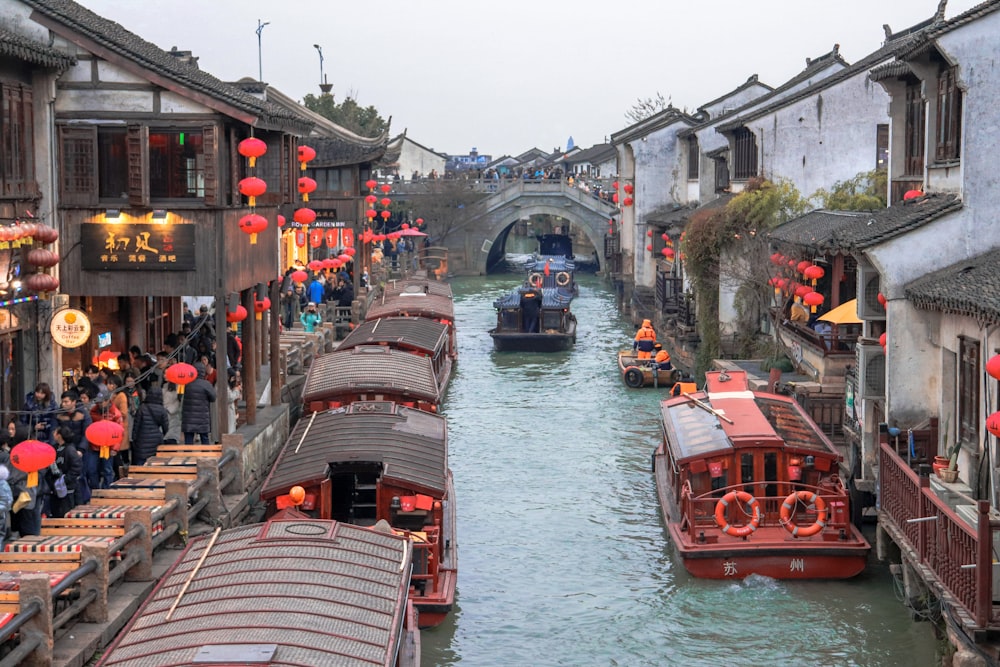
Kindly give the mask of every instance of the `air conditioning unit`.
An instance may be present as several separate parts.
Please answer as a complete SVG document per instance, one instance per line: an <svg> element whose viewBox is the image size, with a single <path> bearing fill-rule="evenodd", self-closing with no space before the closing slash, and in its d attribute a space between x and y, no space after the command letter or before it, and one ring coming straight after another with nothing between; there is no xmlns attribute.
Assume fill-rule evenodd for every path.
<svg viewBox="0 0 1000 667"><path fill-rule="evenodd" d="M867 320L884 320L886 316L885 308L878 299L881 288L880 274L876 269L859 263L858 268L858 313L861 318Z"/></svg>
<svg viewBox="0 0 1000 667"><path fill-rule="evenodd" d="M884 399L886 391L886 359L884 349L877 343L869 343L859 342L856 347L857 357L857 369L856 378L857 384L856 395L863 399Z"/></svg>

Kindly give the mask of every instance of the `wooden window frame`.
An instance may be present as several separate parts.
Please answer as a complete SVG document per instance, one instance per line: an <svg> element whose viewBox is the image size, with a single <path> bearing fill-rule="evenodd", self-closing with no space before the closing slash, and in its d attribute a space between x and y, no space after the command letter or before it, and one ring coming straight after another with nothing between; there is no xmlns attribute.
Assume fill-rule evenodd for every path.
<svg viewBox="0 0 1000 667"><path fill-rule="evenodd" d="M904 176L923 177L925 158L925 137L926 111L919 81L907 84L905 96L905 130L904 161Z"/></svg>
<svg viewBox="0 0 1000 667"><path fill-rule="evenodd" d="M715 166L715 191L720 192L727 191L730 186L730 178L728 162L724 157L714 158Z"/></svg>
<svg viewBox="0 0 1000 667"><path fill-rule="evenodd" d="M889 160L889 124L878 124L876 127L876 145L875 170L880 171L888 170Z"/></svg>
<svg viewBox="0 0 1000 667"><path fill-rule="evenodd" d="M0 197L38 197L39 189L34 170L33 113L33 97L31 87L24 84L5 81L0 83L0 165Z"/></svg>
<svg viewBox="0 0 1000 667"><path fill-rule="evenodd" d="M958 438L961 443L968 446L976 447L979 439L980 404L981 348L979 341L968 337L959 337L958 374L957 390L958 394L957 406Z"/></svg>
<svg viewBox="0 0 1000 667"><path fill-rule="evenodd" d="M699 169L700 149L698 140L695 135L687 139L688 147L688 157L687 180L699 180Z"/></svg>
<svg viewBox="0 0 1000 667"><path fill-rule="evenodd" d="M938 77L935 152L935 160L944 162L960 159L961 142L962 91L958 88L957 77L957 67L952 67L943 70Z"/></svg>
<svg viewBox="0 0 1000 667"><path fill-rule="evenodd" d="M733 147L733 175L735 180L745 180L758 176L758 151L756 137L752 131L745 127L741 127L734 130Z"/></svg>

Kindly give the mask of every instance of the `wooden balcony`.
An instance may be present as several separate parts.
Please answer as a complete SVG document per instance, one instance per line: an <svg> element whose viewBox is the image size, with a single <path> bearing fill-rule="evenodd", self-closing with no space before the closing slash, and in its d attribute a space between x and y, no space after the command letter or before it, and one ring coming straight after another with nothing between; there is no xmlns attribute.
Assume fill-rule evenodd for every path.
<svg viewBox="0 0 1000 667"><path fill-rule="evenodd" d="M880 508L879 524L892 538L927 585L942 602L948 604L969 635L980 640L1000 638L1000 616L994 602L994 566L992 553L1000 532L1000 517L986 501L976 501L964 493L951 493L942 483L932 484L927 464L920 466L920 473L912 469L888 441L888 435L883 433L879 461Z"/></svg>

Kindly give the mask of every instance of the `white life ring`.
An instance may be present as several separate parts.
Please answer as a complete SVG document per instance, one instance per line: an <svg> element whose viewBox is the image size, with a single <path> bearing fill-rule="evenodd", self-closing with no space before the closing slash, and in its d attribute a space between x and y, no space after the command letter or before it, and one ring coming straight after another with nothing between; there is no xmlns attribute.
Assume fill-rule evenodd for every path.
<svg viewBox="0 0 1000 667"><path fill-rule="evenodd" d="M562 271L556 274L555 281L558 286L567 286L570 282L570 276L568 272Z"/></svg>
<svg viewBox="0 0 1000 667"><path fill-rule="evenodd" d="M543 277L541 273L535 272L529 275L528 281L529 285L533 287L538 288L542 287L543 281Z"/></svg>

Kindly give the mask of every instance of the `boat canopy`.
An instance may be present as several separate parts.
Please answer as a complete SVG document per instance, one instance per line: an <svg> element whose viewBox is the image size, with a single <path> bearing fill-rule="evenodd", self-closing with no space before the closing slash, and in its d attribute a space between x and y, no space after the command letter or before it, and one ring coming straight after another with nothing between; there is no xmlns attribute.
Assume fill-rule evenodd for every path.
<svg viewBox="0 0 1000 667"><path fill-rule="evenodd" d="M571 289L557 288L545 288L521 287L508 293L494 301L494 308L498 309L509 308L519 308L522 294L541 291L542 295L542 308L549 309L556 309L567 308L573 299L573 295Z"/></svg>

